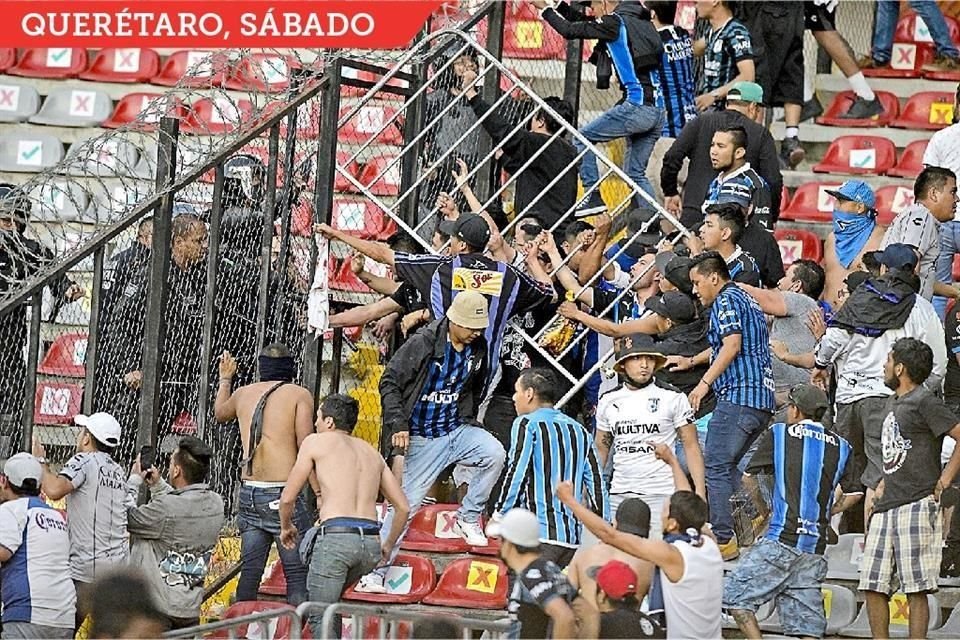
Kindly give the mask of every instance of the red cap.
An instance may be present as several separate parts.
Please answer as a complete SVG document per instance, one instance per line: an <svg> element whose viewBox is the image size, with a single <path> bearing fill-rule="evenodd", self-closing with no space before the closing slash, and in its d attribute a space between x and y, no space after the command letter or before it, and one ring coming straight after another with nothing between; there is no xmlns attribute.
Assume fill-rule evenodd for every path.
<svg viewBox="0 0 960 640"><path fill-rule="evenodd" d="M619 600L631 595L635 595L637 591L637 575L631 567L622 561L612 560L601 567L595 574L595 579L599 588L611 598Z"/></svg>

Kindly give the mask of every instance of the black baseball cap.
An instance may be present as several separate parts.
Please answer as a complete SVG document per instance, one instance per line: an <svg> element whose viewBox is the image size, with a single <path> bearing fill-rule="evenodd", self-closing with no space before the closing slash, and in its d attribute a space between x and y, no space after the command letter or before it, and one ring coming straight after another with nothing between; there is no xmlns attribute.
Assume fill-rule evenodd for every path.
<svg viewBox="0 0 960 640"><path fill-rule="evenodd" d="M491 232L487 221L482 217L476 214L463 214L456 220L456 227L452 237L456 237L467 244L481 251L485 249L490 239Z"/></svg>
<svg viewBox="0 0 960 640"><path fill-rule="evenodd" d="M692 258L679 256L672 252L660 252L655 259L655 265L660 274L676 287L684 294L691 295L693 291L693 286L689 275L693 262Z"/></svg>
<svg viewBox="0 0 960 640"><path fill-rule="evenodd" d="M630 211L627 215L625 243L628 243L624 253L634 259L638 259L647 253L648 247L657 245L661 237L659 225L654 219L658 216L658 211L648 208L640 207Z"/></svg>
<svg viewBox="0 0 960 640"><path fill-rule="evenodd" d="M852 292L856 289L872 275L868 272L864 271L853 271L845 277L844 283L849 291Z"/></svg>
<svg viewBox="0 0 960 640"><path fill-rule="evenodd" d="M646 502L639 498L628 498L621 503L618 508L615 516L617 530L642 537L649 537L651 514L650 509Z"/></svg>
<svg viewBox="0 0 960 640"><path fill-rule="evenodd" d="M443 219L438 223L437 228L438 232L449 237L451 237L455 235L457 231L457 221Z"/></svg>
<svg viewBox="0 0 960 640"><path fill-rule="evenodd" d="M895 243L889 245L883 250L876 253L876 258L879 263L891 269L903 270L911 272L915 270L918 263L918 256L916 251L912 246L901 243Z"/></svg>
<svg viewBox="0 0 960 640"><path fill-rule="evenodd" d="M788 403L794 406L802 412L804 416L817 420L821 418L829 406L829 401L825 392L818 386L808 383L801 383L790 389L788 396Z"/></svg>
<svg viewBox="0 0 960 640"><path fill-rule="evenodd" d="M686 324L692 322L696 316L696 308L691 298L687 295L678 291L669 291L659 296L648 298L645 302L645 307L651 311L678 324Z"/></svg>

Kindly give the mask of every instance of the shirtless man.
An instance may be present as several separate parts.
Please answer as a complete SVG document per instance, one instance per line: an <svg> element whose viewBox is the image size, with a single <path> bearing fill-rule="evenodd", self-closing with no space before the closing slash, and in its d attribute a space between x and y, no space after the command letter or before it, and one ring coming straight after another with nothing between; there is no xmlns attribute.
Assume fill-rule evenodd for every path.
<svg viewBox="0 0 960 640"><path fill-rule="evenodd" d="M380 453L364 441L352 436L358 414L358 401L346 395L334 394L326 397L317 409L316 432L304 441L280 499L281 540L286 549L293 550L297 546L298 532L293 522L294 505L304 484L313 473L319 481L319 523L314 537L306 542L304 552L309 569L307 582L310 602L338 603L345 586L371 571L389 554L404 528L409 512L409 504L397 479L386 465ZM390 530L381 547L376 501L381 492L397 513ZM322 629L314 627L313 636L320 638ZM316 624L320 617L312 617L311 624Z"/></svg>
<svg viewBox="0 0 960 640"><path fill-rule="evenodd" d="M279 497L296 460L299 447L312 432L313 396L308 390L292 383L296 365L283 344L272 344L263 350L259 358L259 381L240 388L231 394L232 382L237 370L237 362L229 352L223 352L219 367L220 379L214 408L216 420L221 423L238 419L244 454L238 523L241 537L241 555L242 567L236 594L236 601L256 600L259 586L271 545L276 543L287 583L287 601L295 606L306 600L306 568L301 562L297 552L285 549L280 543ZM302 532L310 527L310 518L303 499L297 502L295 521ZM320 486L312 479L315 492Z"/></svg>
<svg viewBox="0 0 960 640"><path fill-rule="evenodd" d="M568 580L593 607L598 608L596 582L594 577L596 569L613 560L622 561L631 567L638 576L636 597L642 601L649 588L654 568L653 564L630 555L606 543L600 542L592 546L579 548L567 568ZM639 536L644 538L648 537L651 516L649 506L639 498L628 498L618 507L613 524L618 531Z"/></svg>
<svg viewBox="0 0 960 640"><path fill-rule="evenodd" d="M836 190L827 190L829 194L835 198L836 202L833 214L833 227L825 242L823 266L825 271L825 284L823 299L835 310L839 308L842 296L846 293L845 279L853 271L866 270L862 263L863 254L879 249L886 229L876 222L875 195L867 183L857 180L848 180Z"/></svg>

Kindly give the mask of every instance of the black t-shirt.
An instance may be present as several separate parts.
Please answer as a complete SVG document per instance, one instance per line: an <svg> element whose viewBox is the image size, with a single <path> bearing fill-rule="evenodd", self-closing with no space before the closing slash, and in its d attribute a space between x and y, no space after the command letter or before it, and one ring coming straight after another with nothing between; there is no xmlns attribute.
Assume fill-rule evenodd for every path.
<svg viewBox="0 0 960 640"><path fill-rule="evenodd" d="M618 608L611 611L602 613L600 617L600 625L599 638L604 639L665 638L666 634L663 629L641 612L627 608Z"/></svg>
<svg viewBox="0 0 960 640"><path fill-rule="evenodd" d="M960 351L960 304L954 304L951 309L947 312L945 320L945 339L948 356L947 369L944 384L944 397L946 402L951 405L960 404L960 364L957 360L957 355Z"/></svg>
<svg viewBox="0 0 960 640"><path fill-rule="evenodd" d="M577 597L577 593L557 565L551 561L539 558L518 574L514 582L507 611L519 620L521 625L520 638L548 638L550 619L544 611L544 607L555 598L561 598L569 604Z"/></svg>
<svg viewBox="0 0 960 640"><path fill-rule="evenodd" d="M399 288L389 297L402 308L401 315L404 315L427 308L420 290L413 286L405 282L401 282Z"/></svg>
<svg viewBox="0 0 960 640"><path fill-rule="evenodd" d="M937 398L921 385L903 396L894 396L891 401L891 408L882 424L882 467L884 491L874 510L878 513L917 501L933 493L941 472L940 457L943 437L958 423L957 417Z"/></svg>
<svg viewBox="0 0 960 640"><path fill-rule="evenodd" d="M765 287L774 288L785 275L785 270L777 241L773 234L756 221L751 221L745 228L739 243L744 252L753 258L760 273L760 279Z"/></svg>

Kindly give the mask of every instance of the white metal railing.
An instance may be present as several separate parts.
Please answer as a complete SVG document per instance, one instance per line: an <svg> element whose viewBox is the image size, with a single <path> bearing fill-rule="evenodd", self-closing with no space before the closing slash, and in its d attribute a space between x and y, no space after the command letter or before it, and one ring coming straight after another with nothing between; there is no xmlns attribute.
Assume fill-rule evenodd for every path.
<svg viewBox="0 0 960 640"><path fill-rule="evenodd" d="M455 626L464 640L469 640L474 637L474 632L486 632L485 637L495 640L506 636L516 624L508 618L487 619L458 613L454 616L447 612L414 611L400 606L389 607L338 602L332 605L309 602L300 605L296 610L303 620L312 622L319 618L319 629L315 626L313 632L320 631L319 637L325 639L339 637L333 632L343 617L351 617L351 634L345 637L356 639L375 637L382 639L394 639L402 635L410 637L411 628L419 624L441 620L449 622Z"/></svg>

